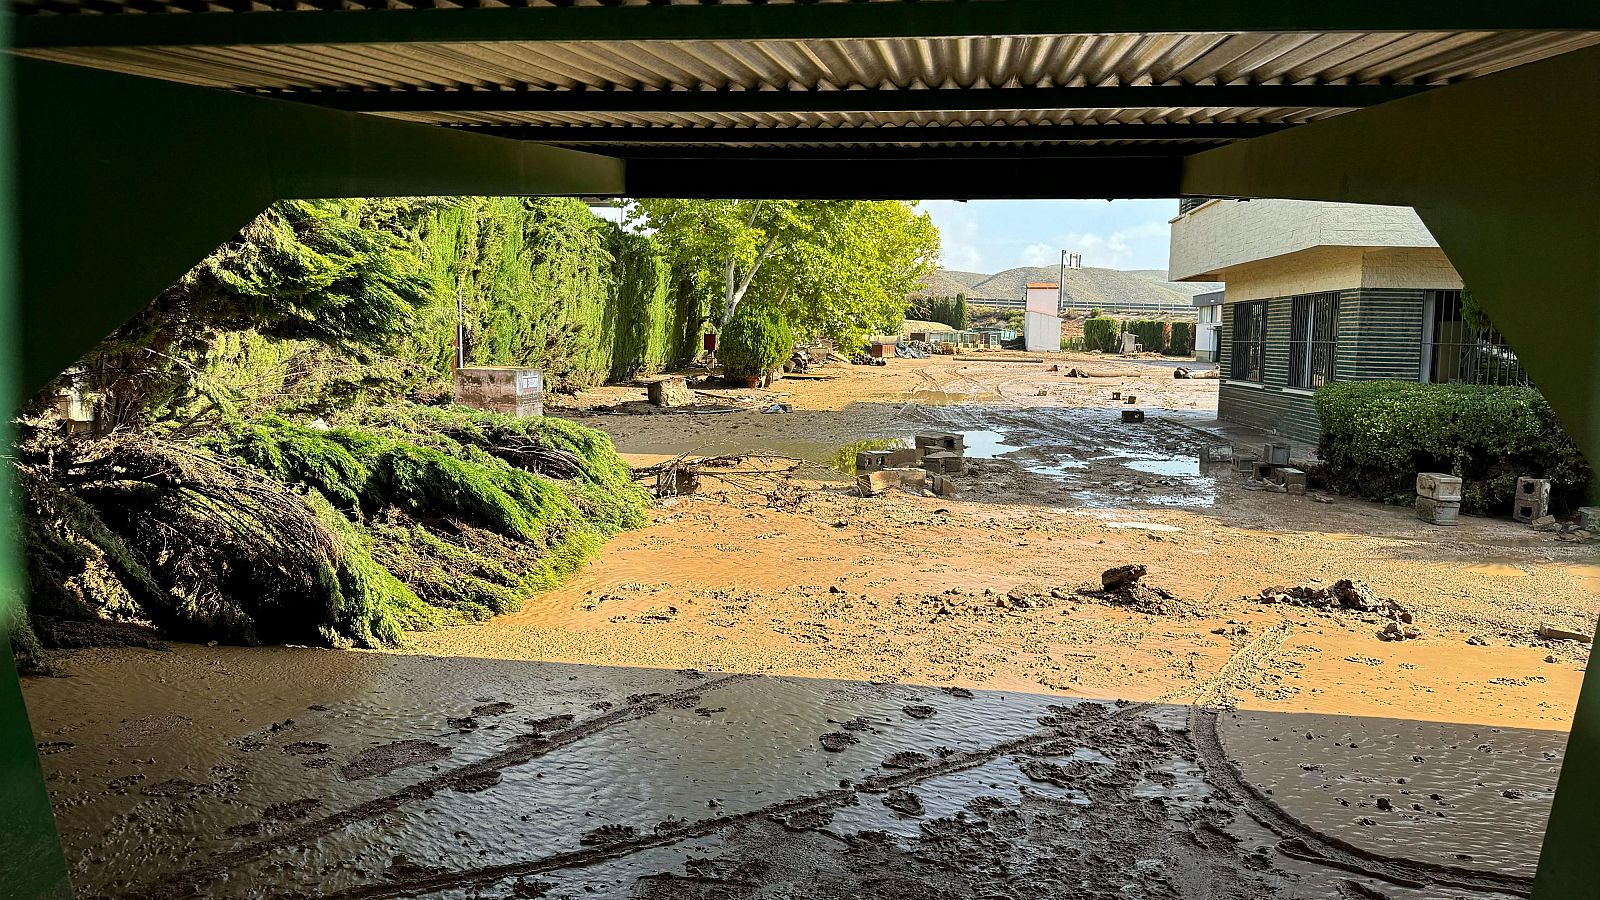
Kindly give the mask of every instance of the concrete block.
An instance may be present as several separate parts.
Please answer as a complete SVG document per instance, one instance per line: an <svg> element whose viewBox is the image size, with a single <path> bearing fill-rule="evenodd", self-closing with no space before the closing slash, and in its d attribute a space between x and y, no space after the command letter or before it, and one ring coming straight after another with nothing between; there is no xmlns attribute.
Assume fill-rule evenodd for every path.
<svg viewBox="0 0 1600 900"><path fill-rule="evenodd" d="M1574 631L1551 626L1545 625L1538 628L1537 635L1540 639L1555 641L1574 641L1584 643L1592 643L1594 635L1584 632Z"/></svg>
<svg viewBox="0 0 1600 900"><path fill-rule="evenodd" d="M858 493L862 496L877 496L897 486L904 485L920 490L928 474L920 468L890 468L867 473L858 474L856 482Z"/></svg>
<svg viewBox="0 0 1600 900"><path fill-rule="evenodd" d="M855 469L858 474L877 471L887 468L893 467L890 462L890 456L889 451L877 450L875 451L861 451L856 454Z"/></svg>
<svg viewBox="0 0 1600 900"><path fill-rule="evenodd" d="M1549 514L1549 503L1552 484L1547 480L1528 477L1518 477L1512 515L1514 520L1531 523L1536 522Z"/></svg>
<svg viewBox="0 0 1600 900"><path fill-rule="evenodd" d="M695 394L688 386L685 378L681 376L668 376L649 382L647 386L647 398L652 405L665 408L680 407L693 405L695 401Z"/></svg>
<svg viewBox="0 0 1600 900"><path fill-rule="evenodd" d="M887 467L916 467L920 464L921 451L914 447L898 447L887 449L879 452L887 454Z"/></svg>
<svg viewBox="0 0 1600 900"><path fill-rule="evenodd" d="M955 492L955 483L953 479L946 475L933 473L929 473L926 478L927 489L937 496L952 496Z"/></svg>
<svg viewBox="0 0 1600 900"><path fill-rule="evenodd" d="M1417 474L1416 489L1417 495L1443 501L1452 501L1459 502L1462 498L1462 478L1440 473L1421 472Z"/></svg>
<svg viewBox="0 0 1600 900"><path fill-rule="evenodd" d="M1145 414L1143 410L1139 409L1123 409L1121 415L1121 421L1124 423L1143 423L1145 420Z"/></svg>
<svg viewBox="0 0 1600 900"><path fill-rule="evenodd" d="M1261 457L1263 462L1276 466L1287 466L1290 461L1290 444L1281 442L1269 442L1263 445Z"/></svg>
<svg viewBox="0 0 1600 900"><path fill-rule="evenodd" d="M922 469L932 473L951 474L960 474L964 469L964 457L960 454L945 450L930 450L922 454Z"/></svg>
<svg viewBox="0 0 1600 900"><path fill-rule="evenodd" d="M1277 483L1285 485L1297 484L1303 487L1307 484L1307 474L1302 470L1297 468L1285 466L1274 466L1271 471L1271 480Z"/></svg>
<svg viewBox="0 0 1600 900"><path fill-rule="evenodd" d="M915 435L914 444L916 449L925 453L930 450L941 450L959 453L964 453L964 438L960 433L929 432Z"/></svg>
<svg viewBox="0 0 1600 900"><path fill-rule="evenodd" d="M1228 444L1221 444L1202 447L1199 452L1199 460L1202 465L1224 462L1230 462L1235 460L1232 446Z"/></svg>
<svg viewBox="0 0 1600 900"><path fill-rule="evenodd" d="M1579 516L1581 528L1592 532L1600 532L1600 507L1580 507L1577 511Z"/></svg>
<svg viewBox="0 0 1600 900"><path fill-rule="evenodd" d="M1245 457L1235 457L1234 461L1234 468L1237 473L1242 475L1251 476L1255 474L1257 463L1256 459Z"/></svg>
<svg viewBox="0 0 1600 900"><path fill-rule="evenodd" d="M456 403L478 409L523 417L542 416L544 395L542 373L538 369L508 366L486 366L456 369L454 380Z"/></svg>
<svg viewBox="0 0 1600 900"><path fill-rule="evenodd" d="M1416 515L1420 519L1431 524L1446 526L1458 525L1460 501L1443 501L1432 498L1419 496L1416 502Z"/></svg>

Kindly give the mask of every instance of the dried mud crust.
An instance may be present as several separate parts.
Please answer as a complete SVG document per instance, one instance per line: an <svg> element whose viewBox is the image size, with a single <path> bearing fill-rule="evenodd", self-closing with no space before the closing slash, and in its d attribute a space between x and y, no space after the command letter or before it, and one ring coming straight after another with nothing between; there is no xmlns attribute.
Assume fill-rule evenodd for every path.
<svg viewBox="0 0 1600 900"><path fill-rule="evenodd" d="M1376 853L1316 830L1281 807L1273 799L1248 781L1227 755L1220 740L1216 710L1194 706L1189 717L1192 740L1209 780L1243 808L1250 816L1281 839L1276 849L1287 856L1413 888L1434 885L1480 892L1532 896L1532 878L1393 857Z"/></svg>

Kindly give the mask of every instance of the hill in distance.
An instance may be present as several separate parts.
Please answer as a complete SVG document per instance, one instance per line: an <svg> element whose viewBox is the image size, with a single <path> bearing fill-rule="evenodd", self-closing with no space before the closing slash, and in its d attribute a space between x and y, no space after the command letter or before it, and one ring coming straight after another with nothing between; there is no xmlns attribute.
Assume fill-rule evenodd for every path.
<svg viewBox="0 0 1600 900"><path fill-rule="evenodd" d="M1188 307L1194 295L1217 289L1220 285L1205 283L1168 282L1163 270L1121 270L1085 267L1064 270L1065 293L1080 304L1113 308L1122 303L1163 304ZM1055 282L1062 273L1056 266L1012 268L992 275L939 269L930 274L925 281L924 294L931 296L952 296L957 293L966 292L969 302L981 304L985 300L1003 300L1015 303L1023 297L1025 284L1031 282Z"/></svg>

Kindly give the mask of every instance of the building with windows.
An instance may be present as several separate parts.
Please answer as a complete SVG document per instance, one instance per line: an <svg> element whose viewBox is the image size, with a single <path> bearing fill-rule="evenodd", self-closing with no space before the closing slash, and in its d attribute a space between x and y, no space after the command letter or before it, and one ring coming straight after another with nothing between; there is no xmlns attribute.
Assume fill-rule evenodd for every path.
<svg viewBox="0 0 1600 900"><path fill-rule="evenodd" d="M1465 309L1461 279L1415 213L1410 208L1284 200L1186 200L1172 223L1169 276L1172 280L1225 282L1215 349L1220 368L1219 417L1274 432L1295 441L1314 443L1321 433L1312 398L1317 388L1334 381L1390 379L1430 382L1525 383L1525 374L1496 332Z"/></svg>

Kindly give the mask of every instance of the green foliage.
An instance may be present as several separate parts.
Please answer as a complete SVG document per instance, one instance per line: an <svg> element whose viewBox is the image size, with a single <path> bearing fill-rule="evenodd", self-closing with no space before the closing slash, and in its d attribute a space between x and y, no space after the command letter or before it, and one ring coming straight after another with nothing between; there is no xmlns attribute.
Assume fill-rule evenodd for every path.
<svg viewBox="0 0 1600 900"><path fill-rule="evenodd" d="M1105 352L1115 352L1120 349L1120 330L1118 321L1114 318L1095 315L1084 321L1084 345L1086 350Z"/></svg>
<svg viewBox="0 0 1600 900"><path fill-rule="evenodd" d="M1591 473L1588 465L1560 425L1543 396L1530 388L1378 382L1339 382L1318 390L1314 399L1323 430L1318 454L1328 462L1330 483L1341 492L1392 503L1411 504L1418 471L1437 471L1456 475L1464 479L1463 512L1501 515L1509 513L1518 475L1551 479L1554 502L1561 507L1580 500Z"/></svg>
<svg viewBox="0 0 1600 900"><path fill-rule="evenodd" d="M1133 333L1145 352L1164 352L1169 342L1169 323L1165 321L1141 319L1142 320L1128 320L1123 323L1124 330Z"/></svg>
<svg viewBox="0 0 1600 900"><path fill-rule="evenodd" d="M723 330L719 347L719 358L728 377L741 378L764 376L780 367L792 353L793 339L787 322L781 312L767 307L743 306Z"/></svg>
<svg viewBox="0 0 1600 900"><path fill-rule="evenodd" d="M649 228L682 273L692 274L701 285L719 285L718 323L730 325L739 306L753 300L781 311L793 328L806 335L831 337L841 345L857 344L867 333L890 331L899 326L907 299L937 262L938 234L927 214L917 212L912 204L896 201L759 200L741 201L655 199L637 201L630 209L630 221Z"/></svg>
<svg viewBox="0 0 1600 900"><path fill-rule="evenodd" d="M965 294L959 294L954 297L922 297L913 302L907 313L907 318L941 323L957 330L966 330L969 325Z"/></svg>
<svg viewBox="0 0 1600 900"><path fill-rule="evenodd" d="M1194 351L1194 336L1195 324L1187 321L1175 321L1171 323L1169 340L1167 348L1164 352L1169 355L1178 356L1191 356Z"/></svg>

